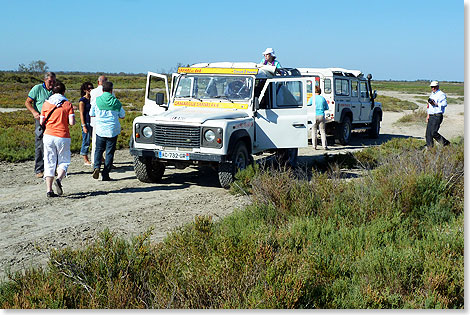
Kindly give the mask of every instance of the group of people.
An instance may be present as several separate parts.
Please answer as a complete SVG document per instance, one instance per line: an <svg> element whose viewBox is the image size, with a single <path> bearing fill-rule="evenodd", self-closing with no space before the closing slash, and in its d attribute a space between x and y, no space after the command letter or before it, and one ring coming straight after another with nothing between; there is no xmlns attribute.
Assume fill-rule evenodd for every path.
<svg viewBox="0 0 470 315"><path fill-rule="evenodd" d="M62 83L57 81L55 73L49 72L44 75L44 82L35 86L31 89L25 102L25 106L32 114L35 120L35 173L38 178L44 178L46 183L46 197L55 197L63 194L63 188L62 181L67 174L67 170L71 162L71 139L69 127L75 124L75 117L73 105L65 96L66 86ZM91 82L84 82L80 89L81 97L79 101L79 105L82 135L82 144L80 153L83 157L85 165L93 165L92 178L99 179L103 153L105 153L104 166L101 174L103 182L111 180L109 174L112 168L117 141L121 128L119 120L125 117L125 112L121 103L113 93L113 83L107 80L106 76L99 76L98 81L98 87L94 88ZM90 162L88 155L90 144L92 148ZM54 193L53 186L57 189Z"/></svg>

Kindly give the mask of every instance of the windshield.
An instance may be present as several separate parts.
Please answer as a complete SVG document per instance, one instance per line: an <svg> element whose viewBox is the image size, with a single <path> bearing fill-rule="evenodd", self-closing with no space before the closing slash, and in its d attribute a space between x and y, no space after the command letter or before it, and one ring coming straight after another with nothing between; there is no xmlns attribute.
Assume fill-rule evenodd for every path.
<svg viewBox="0 0 470 315"><path fill-rule="evenodd" d="M215 99L225 99L231 101L245 101L251 99L253 88L253 78L244 76L233 76L197 75L185 75L180 78L175 95L176 98L192 98L200 100Z"/></svg>

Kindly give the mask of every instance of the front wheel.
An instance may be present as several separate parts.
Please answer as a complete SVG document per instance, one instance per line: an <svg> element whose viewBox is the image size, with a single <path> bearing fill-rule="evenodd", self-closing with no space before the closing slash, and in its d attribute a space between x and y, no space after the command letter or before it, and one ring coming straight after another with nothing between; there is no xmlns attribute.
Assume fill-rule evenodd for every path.
<svg viewBox="0 0 470 315"><path fill-rule="evenodd" d="M351 135L352 125L351 119L348 116L344 117L343 122L337 125L338 130L337 131L337 138L340 144L344 145L349 144Z"/></svg>
<svg viewBox="0 0 470 315"><path fill-rule="evenodd" d="M225 188L229 188L231 183L235 180L235 175L238 171L246 168L251 162L251 157L248 151L244 142L238 142L236 145L231 158L231 161L227 162L220 163L218 169L218 174L219 180L221 187Z"/></svg>
<svg viewBox="0 0 470 315"><path fill-rule="evenodd" d="M165 169L165 164L164 164L153 158L134 156L134 169L137 179L142 182L149 183L154 183L160 181L164 173Z"/></svg>

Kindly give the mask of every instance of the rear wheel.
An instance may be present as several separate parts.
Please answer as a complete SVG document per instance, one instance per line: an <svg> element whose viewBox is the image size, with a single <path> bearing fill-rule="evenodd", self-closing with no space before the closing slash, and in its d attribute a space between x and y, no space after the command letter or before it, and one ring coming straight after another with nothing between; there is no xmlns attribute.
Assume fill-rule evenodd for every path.
<svg viewBox="0 0 470 315"><path fill-rule="evenodd" d="M143 182L148 183L152 183L160 181L164 173L165 169L165 165L157 160L153 158L134 156L134 169L137 179Z"/></svg>
<svg viewBox="0 0 470 315"><path fill-rule="evenodd" d="M369 131L369 136L374 139L375 139L379 136L380 128L380 121L379 114L380 113L376 112L373 114L373 118L371 123L371 127Z"/></svg>
<svg viewBox="0 0 470 315"><path fill-rule="evenodd" d="M232 157L230 162L219 163L218 174L219 180L221 187L225 188L229 188L231 183L235 180L235 174L240 170L245 169L251 162L251 157L246 147L245 143L240 141L236 145L233 152Z"/></svg>
<svg viewBox="0 0 470 315"><path fill-rule="evenodd" d="M337 138L340 144L345 145L349 143L350 141L352 127L352 123L350 117L346 116L341 123L337 125Z"/></svg>
<svg viewBox="0 0 470 315"><path fill-rule="evenodd" d="M297 163L298 153L298 148L290 148L288 149L279 149L277 150L275 155L277 160L280 165L285 166L296 167Z"/></svg>

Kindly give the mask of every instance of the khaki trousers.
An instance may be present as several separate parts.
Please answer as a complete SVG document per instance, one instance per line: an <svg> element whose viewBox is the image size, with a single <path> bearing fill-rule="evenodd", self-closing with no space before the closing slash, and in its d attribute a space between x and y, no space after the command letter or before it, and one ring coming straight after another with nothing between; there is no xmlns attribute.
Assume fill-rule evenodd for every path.
<svg viewBox="0 0 470 315"><path fill-rule="evenodd" d="M323 149L327 149L327 145L325 127L325 119L323 115L316 115L315 118L315 122L313 123L312 132L312 142L315 149L317 149L317 135L318 125L320 129L321 139Z"/></svg>

